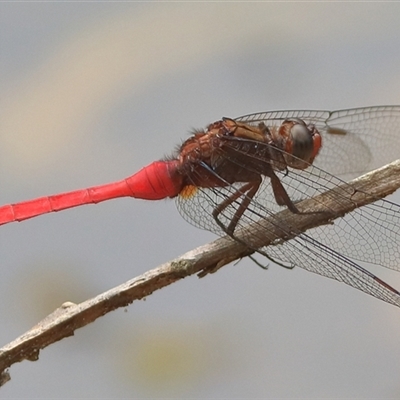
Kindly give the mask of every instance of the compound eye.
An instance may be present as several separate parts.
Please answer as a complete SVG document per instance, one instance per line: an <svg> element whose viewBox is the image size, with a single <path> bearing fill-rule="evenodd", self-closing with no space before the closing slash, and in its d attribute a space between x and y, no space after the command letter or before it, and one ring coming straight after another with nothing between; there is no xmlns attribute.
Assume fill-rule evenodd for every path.
<svg viewBox="0 0 400 400"><path fill-rule="evenodd" d="M302 120L302 124L296 124L292 127L290 132L292 141L292 155L301 159L305 161L309 161L313 153L313 139L312 134Z"/></svg>

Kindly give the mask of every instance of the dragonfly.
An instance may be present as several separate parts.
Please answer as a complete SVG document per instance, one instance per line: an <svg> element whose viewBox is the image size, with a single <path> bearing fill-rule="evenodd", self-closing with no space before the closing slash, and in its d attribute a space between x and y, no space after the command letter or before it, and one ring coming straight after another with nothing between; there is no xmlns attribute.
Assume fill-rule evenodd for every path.
<svg viewBox="0 0 400 400"><path fill-rule="evenodd" d="M298 207L298 202L339 187L347 179L397 159L400 153L400 106L373 106L333 111L313 110L291 110L254 113L235 118L224 118L192 133L171 157L151 163L126 179L111 183L7 205L0 207L0 225L74 207L126 196L146 200L175 199L178 210L185 220L197 227L211 231L221 236L227 235L270 260L286 268L298 267L347 284L386 302L400 307L400 292L367 270L360 262L372 263L394 270L400 270L400 205L384 199L380 199L342 216L333 223L293 234L293 228L276 213L285 208L294 214L302 214ZM260 248L254 248L252 235L237 236L237 231L267 218L291 239ZM345 201L355 193L350 186L342 195ZM322 212L334 215L334 211L321 203Z"/></svg>

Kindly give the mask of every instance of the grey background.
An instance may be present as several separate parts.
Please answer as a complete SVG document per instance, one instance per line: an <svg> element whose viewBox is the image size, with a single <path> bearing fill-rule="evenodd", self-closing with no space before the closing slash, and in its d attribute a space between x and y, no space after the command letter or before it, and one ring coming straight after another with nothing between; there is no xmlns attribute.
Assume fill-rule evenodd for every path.
<svg viewBox="0 0 400 400"><path fill-rule="evenodd" d="M171 153L194 126L198 128L222 117L272 109L313 108L329 109L400 103L400 36L398 3L37 3L22 3L0 3L0 204L5 204L122 179L148 163ZM399 398L400 310L349 287L299 269L288 271L273 265L266 273L245 259L201 280L194 277L170 286L127 308L110 314L41 352L39 362L14 365L11 370L12 380L1 389L1 398L300 398ZM131 199L120 199L0 227L0 343L7 344L65 301L80 302L125 281L214 238L212 234L193 228L178 215L173 201L148 202ZM399 289L400 275L378 268L373 271Z"/></svg>

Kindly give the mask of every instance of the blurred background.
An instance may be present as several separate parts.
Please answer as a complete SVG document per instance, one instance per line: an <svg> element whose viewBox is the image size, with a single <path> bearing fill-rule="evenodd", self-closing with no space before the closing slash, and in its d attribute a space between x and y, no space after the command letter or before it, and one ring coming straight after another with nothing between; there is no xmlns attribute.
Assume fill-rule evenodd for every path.
<svg viewBox="0 0 400 400"><path fill-rule="evenodd" d="M190 132L224 116L234 117L248 113L276 109L332 109L400 103L400 3L126 3L126 2L0 3L0 205L123 179L148 163L170 154ZM12 380L1 389L3 398L301 398L400 398L400 310L347 286L297 268L289 271L272 264L266 272L247 259L203 279L192 277L176 283L123 310L117 310L42 351L38 362L24 362L11 367ZM174 201L147 202L133 199L118 199L0 227L0 345L13 340L66 301L81 302L215 238L212 234L191 227L176 211ZM399 289L400 275L378 268L377 274Z"/></svg>

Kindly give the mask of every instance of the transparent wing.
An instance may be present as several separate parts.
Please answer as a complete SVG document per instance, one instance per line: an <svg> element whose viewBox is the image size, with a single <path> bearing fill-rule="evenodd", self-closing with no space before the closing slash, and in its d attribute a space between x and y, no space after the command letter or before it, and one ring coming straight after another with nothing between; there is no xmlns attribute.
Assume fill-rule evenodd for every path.
<svg viewBox="0 0 400 400"><path fill-rule="evenodd" d="M333 224L314 228L288 241L263 248L269 258L287 266L297 266L310 271L348 284L387 302L400 306L400 293L350 259L359 260L377 264L396 270L400 270L400 206L384 200L380 200L372 204L356 209L342 218L336 219ZM216 206L239 190L244 183L236 183L226 187L208 189L196 188L191 196L178 196L177 201L178 210L186 220L198 227L212 231L219 235L225 234L212 215ZM275 171L293 202L316 196L345 182L314 166L310 166L306 171L290 170L283 173ZM276 204L268 178L264 178L261 186L238 223L237 228L245 228L250 224L259 223L265 217L271 217L275 229L279 229L289 236L293 234L294 229L274 214L283 209ZM236 200L223 210L219 217L224 226L228 226L246 193L242 193ZM349 185L347 190L341 192L343 201L347 201L355 192ZM254 238L245 236L244 241L251 249Z"/></svg>
<svg viewBox="0 0 400 400"><path fill-rule="evenodd" d="M400 106L377 106L333 111L311 110L296 110L263 112L241 116L235 120L253 124L263 122L268 126L279 126L285 119L294 117L303 119L307 123L314 123L322 135L322 148L314 163L317 166L333 174L347 179L384 165L400 157Z"/></svg>

